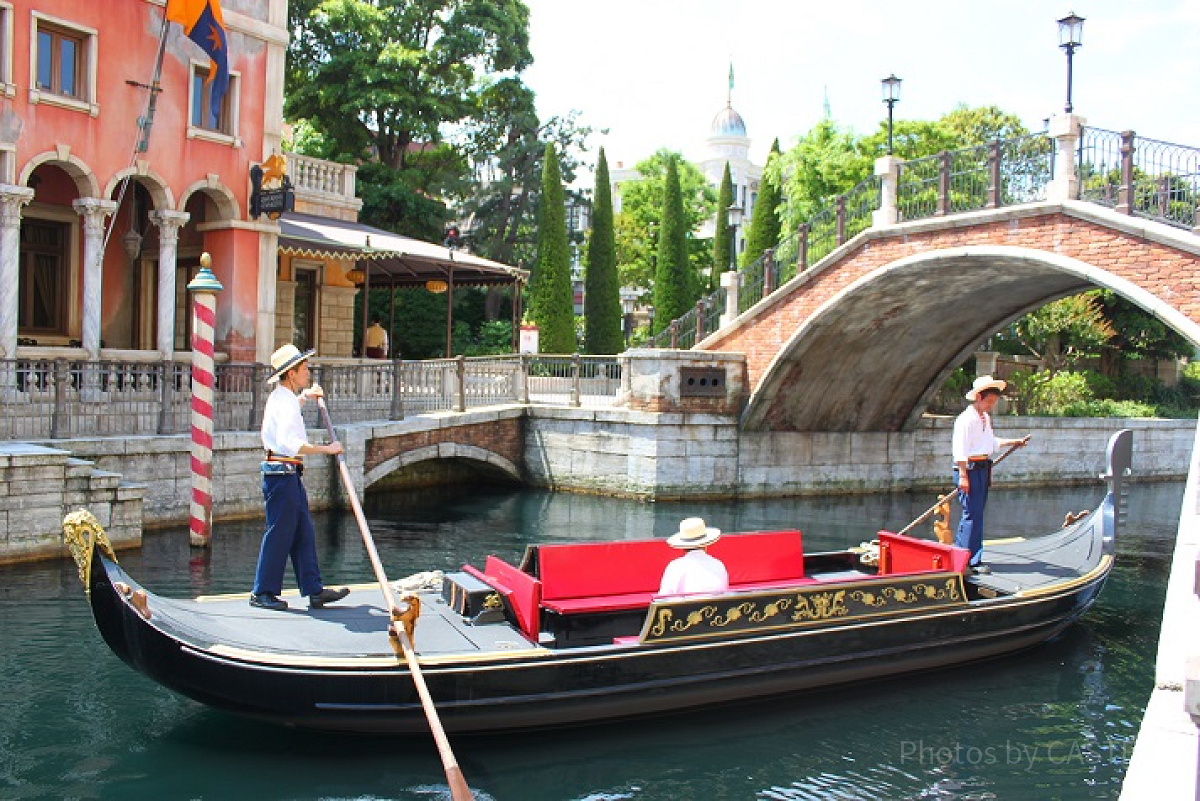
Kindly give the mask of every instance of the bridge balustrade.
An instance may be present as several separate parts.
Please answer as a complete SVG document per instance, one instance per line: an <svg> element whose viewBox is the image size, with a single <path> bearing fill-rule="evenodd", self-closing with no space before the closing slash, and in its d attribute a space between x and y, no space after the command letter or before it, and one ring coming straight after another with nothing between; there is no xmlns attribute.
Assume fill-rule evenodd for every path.
<svg viewBox="0 0 1200 801"><path fill-rule="evenodd" d="M1046 200L1055 174L1056 138L1041 132L900 162L895 178L896 222L900 222ZM1200 233L1200 149L1137 137L1130 130L1122 133L1079 126L1079 118L1070 117L1080 134L1073 164L1079 187L1077 198ZM872 212L880 208L886 176L871 176L843 195L835 196L761 258L739 270L738 314L745 311L873 224ZM692 309L662 329L651 341L653 348L690 348L715 331L716 319ZM725 308L724 288L701 299L696 308ZM1075 142L1074 132L1062 141Z"/></svg>
<svg viewBox="0 0 1200 801"><path fill-rule="evenodd" d="M506 403L613 405L620 385L621 369L615 356L512 355L493 357L464 357L419 361L324 363L314 359L313 378L324 387L331 416L339 423L402 419L407 414L459 410ZM181 362L97 361L44 358L0 359L0 441L185 433L191 428L191 365ZM270 385L265 383L271 369L263 364L219 364L215 367L213 422L215 431L253 431L259 428ZM311 428L323 428L316 405L304 405L306 424Z"/></svg>

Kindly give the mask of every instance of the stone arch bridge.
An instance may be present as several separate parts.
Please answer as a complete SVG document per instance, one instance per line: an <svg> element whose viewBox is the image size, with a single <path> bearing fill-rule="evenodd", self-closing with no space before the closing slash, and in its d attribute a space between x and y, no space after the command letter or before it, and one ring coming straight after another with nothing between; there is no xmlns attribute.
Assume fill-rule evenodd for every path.
<svg viewBox="0 0 1200 801"><path fill-rule="evenodd" d="M875 176L836 201L836 214L812 220L837 234L811 267L798 255L798 275L772 292L770 261L759 271L762 298L748 308L738 305L743 277L727 272L722 280L725 306L741 315L724 314L715 330L703 326L706 301L671 326L671 339L679 341L681 323L704 334L694 350L745 354L750 399L740 421L746 431L896 432L913 430L945 378L994 333L1046 303L1093 288L1108 288L1160 319L1200 348L1200 151L1082 126L1080 117L1055 117L1047 133L906 163L888 156L877 161ZM799 253L820 240L806 223L793 240Z"/></svg>

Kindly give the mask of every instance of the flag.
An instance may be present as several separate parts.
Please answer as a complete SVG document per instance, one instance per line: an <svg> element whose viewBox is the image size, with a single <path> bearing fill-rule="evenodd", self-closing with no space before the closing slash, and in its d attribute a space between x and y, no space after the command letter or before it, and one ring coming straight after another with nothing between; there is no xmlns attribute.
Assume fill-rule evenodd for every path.
<svg viewBox="0 0 1200 801"><path fill-rule="evenodd" d="M211 107L215 114L228 88L229 79L227 37L219 0L167 0L166 19L178 23L183 27L185 35L199 46L209 57L211 62L209 74L206 84L211 87Z"/></svg>

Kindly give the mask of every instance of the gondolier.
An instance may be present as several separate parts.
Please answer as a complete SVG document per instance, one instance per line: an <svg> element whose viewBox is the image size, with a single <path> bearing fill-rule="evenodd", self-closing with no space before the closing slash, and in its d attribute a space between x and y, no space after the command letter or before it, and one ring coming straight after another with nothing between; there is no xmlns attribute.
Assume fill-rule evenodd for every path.
<svg viewBox="0 0 1200 801"><path fill-rule="evenodd" d="M276 611L287 611L288 604L280 598L284 570L290 555L300 593L308 597L310 608L318 608L342 599L349 593L345 588L336 590L324 587L315 550L315 534L310 515L307 495L301 480L303 472L303 455L313 453L336 455L342 452L343 444L316 445L309 443L300 404L307 399L324 397L320 386L308 387L311 376L307 361L315 351L301 352L290 343L275 351L270 358L273 371L267 382L278 384L266 401L261 436L267 456L261 465L267 524L260 551L250 605Z"/></svg>
<svg viewBox="0 0 1200 801"><path fill-rule="evenodd" d="M990 414L1006 387L1006 382L988 375L978 377L965 397L971 404L956 418L952 440L952 457L962 513L954 541L955 546L970 550L970 568L977 573L988 573L991 569L982 564L983 516L991 481L992 456L998 449L1006 447L1022 447L1029 442L1029 435L1019 439L1000 439L995 436Z"/></svg>

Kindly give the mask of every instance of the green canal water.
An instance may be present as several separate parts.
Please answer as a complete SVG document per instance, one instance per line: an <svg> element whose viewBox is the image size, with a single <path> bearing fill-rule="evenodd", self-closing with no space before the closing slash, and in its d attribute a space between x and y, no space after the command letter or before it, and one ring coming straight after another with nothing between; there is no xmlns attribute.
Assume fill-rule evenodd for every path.
<svg viewBox="0 0 1200 801"><path fill-rule="evenodd" d="M611 725L533 734L453 737L455 752L478 798L505 801L649 799L1085 799L1117 797L1151 686L1158 626L1183 489L1182 484L1134 485L1128 529L1119 542L1117 566L1098 603L1081 622L1051 643L1001 660L764 702ZM449 795L430 739L324 735L241 720L172 694L130 670L108 650L95 629L72 563L41 563L0 569L0 799L441 799ZM384 563L392 578L431 568L451 569L492 552L515 560L526 543L669 535L682 517L699 514L726 531L800 527L809 551L857 544L879 528L899 529L933 501L921 494L658 505L520 489L461 487L368 499L367 514ZM142 549L119 557L129 572L162 596L249 591L262 523L218 524L211 554L189 552L185 530L149 534ZM995 491L988 509L989 537L1052 529L1067 511L1092 507L1103 494L1099 488ZM328 583L368 581L372 577L351 515L318 515L321 564Z"/></svg>

